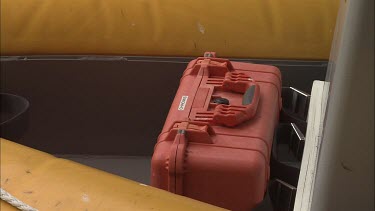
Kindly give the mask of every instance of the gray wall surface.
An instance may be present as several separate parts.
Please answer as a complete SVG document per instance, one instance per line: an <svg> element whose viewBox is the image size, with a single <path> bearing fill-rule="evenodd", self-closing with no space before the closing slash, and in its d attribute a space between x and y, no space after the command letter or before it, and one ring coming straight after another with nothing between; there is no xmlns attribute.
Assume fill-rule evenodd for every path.
<svg viewBox="0 0 375 211"><path fill-rule="evenodd" d="M351 211L355 210L366 211L374 210L374 0L343 1L341 11L340 25L335 36L334 47L332 55L332 72L328 78L331 82L330 93L322 143L312 201L312 211L331 211L335 210L346 211Z"/></svg>
<svg viewBox="0 0 375 211"><path fill-rule="evenodd" d="M22 140L18 141L22 144L54 154L81 154L104 155L143 156L152 155L154 145L161 130L178 86L180 78L188 62L194 58L118 57L27 57L6 57L1 59L1 86L3 92L7 92L23 96L29 100L31 105L30 110L29 129ZM307 92L311 90L312 80L323 80L326 72L327 63L323 61L244 60L259 63L274 64L282 70L284 86L294 86Z"/></svg>

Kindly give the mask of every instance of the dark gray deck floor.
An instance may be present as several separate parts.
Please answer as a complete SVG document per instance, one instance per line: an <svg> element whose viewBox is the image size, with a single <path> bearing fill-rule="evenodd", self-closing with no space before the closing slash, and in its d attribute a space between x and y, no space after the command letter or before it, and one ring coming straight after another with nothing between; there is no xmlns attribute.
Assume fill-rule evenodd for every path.
<svg viewBox="0 0 375 211"><path fill-rule="evenodd" d="M80 156L74 155L56 155L59 157L67 159L89 166L108 172L114 174L142 183L147 184L151 183L150 182L150 175L151 157L142 157L120 156L86 156L78 155Z"/></svg>
<svg viewBox="0 0 375 211"><path fill-rule="evenodd" d="M108 172L114 174L145 184L150 184L150 177L151 157L143 157L121 156L94 156L72 155L57 155L58 157L67 159L89 166ZM271 211L272 209L270 202L268 198L266 198L265 203L254 211Z"/></svg>

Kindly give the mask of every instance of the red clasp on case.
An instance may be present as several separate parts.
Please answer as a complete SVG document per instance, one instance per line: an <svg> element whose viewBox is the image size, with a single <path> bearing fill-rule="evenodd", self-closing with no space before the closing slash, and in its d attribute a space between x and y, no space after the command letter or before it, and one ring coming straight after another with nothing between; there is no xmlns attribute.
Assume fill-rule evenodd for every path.
<svg viewBox="0 0 375 211"><path fill-rule="evenodd" d="M204 55L204 57L215 58L216 58L216 52L205 52Z"/></svg>
<svg viewBox="0 0 375 211"><path fill-rule="evenodd" d="M176 122L171 129L170 136L175 136L172 144L170 149L170 153L168 161L168 171L169 175L168 184L168 191L178 194L183 195L183 176L185 172L184 166L186 155L186 151L189 141L192 142L210 144L214 143L211 136L215 134L211 126L201 122Z"/></svg>

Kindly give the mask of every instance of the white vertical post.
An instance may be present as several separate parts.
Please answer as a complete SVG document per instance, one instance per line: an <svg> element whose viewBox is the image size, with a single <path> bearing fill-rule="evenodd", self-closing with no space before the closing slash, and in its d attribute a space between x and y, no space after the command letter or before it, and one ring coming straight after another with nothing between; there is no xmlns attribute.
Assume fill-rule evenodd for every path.
<svg viewBox="0 0 375 211"><path fill-rule="evenodd" d="M326 116L323 132L323 136L311 202L311 211L332 211L337 210L342 211L362 210L360 211L374 210L374 0L342 0L341 16L338 21L343 24L336 28L336 34L331 56L331 70L328 79L331 83Z"/></svg>

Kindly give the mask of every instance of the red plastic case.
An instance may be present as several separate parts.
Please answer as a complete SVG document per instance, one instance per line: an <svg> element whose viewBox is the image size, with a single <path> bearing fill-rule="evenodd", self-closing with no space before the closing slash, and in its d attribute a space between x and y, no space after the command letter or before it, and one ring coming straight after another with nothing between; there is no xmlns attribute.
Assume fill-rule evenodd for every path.
<svg viewBox="0 0 375 211"><path fill-rule="evenodd" d="M163 129L158 138L152 159L151 175L151 182L152 186L225 208L233 210L250 210L263 199L269 177L269 169L270 155L274 131L277 124L281 107L281 75L279 69L273 66L236 62L231 62L226 59L214 58L214 53L208 52L202 57L190 62L181 79L180 85L170 110Z"/></svg>

